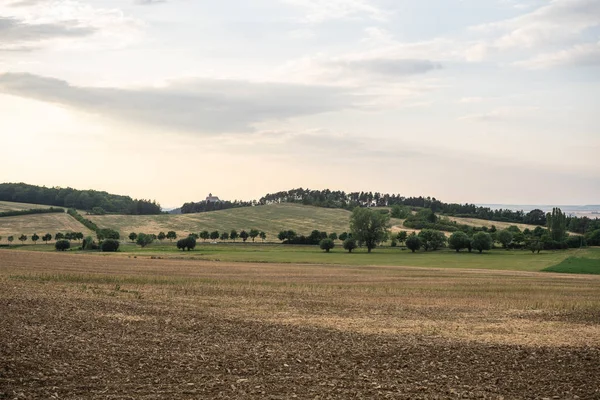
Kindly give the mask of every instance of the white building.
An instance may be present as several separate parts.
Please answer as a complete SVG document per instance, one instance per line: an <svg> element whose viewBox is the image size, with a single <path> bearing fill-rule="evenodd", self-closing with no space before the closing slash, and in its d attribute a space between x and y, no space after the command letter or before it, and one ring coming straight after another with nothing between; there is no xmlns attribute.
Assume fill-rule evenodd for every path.
<svg viewBox="0 0 600 400"><path fill-rule="evenodd" d="M217 196L213 196L212 193L208 193L210 194L206 197L206 202L209 203L213 203L220 202L220 200Z"/></svg>

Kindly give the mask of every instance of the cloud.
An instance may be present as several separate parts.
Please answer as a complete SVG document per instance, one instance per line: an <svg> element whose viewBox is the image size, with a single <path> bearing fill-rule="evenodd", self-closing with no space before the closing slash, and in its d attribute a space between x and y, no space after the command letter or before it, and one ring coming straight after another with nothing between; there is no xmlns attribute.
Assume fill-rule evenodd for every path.
<svg viewBox="0 0 600 400"><path fill-rule="evenodd" d="M135 0L135 3L141 5L152 5L164 3L168 2L165 0Z"/></svg>
<svg viewBox="0 0 600 400"><path fill-rule="evenodd" d="M471 114L458 118L459 121L478 122L504 122L523 119L535 114L540 109L537 107L500 107L489 112L476 114Z"/></svg>
<svg viewBox="0 0 600 400"><path fill-rule="evenodd" d="M470 32L489 37L483 40L478 40L469 47L466 52L468 60L483 60L494 53L522 49L532 49L536 51L547 47L555 48L566 45L579 43L583 40L581 36L586 29L600 25L600 2L596 0L554 0L547 4L523 15L502 21L478 25L470 28Z"/></svg>
<svg viewBox="0 0 600 400"><path fill-rule="evenodd" d="M82 111L132 123L160 127L177 131L209 135L217 133L251 131L255 124L266 121L285 119L342 110L355 107L353 94L346 89L326 86L317 86L208 79L193 79L173 81L161 88L137 88L129 89L74 86L63 80L28 74L7 73L0 76L0 92L41 101L58 104Z"/></svg>
<svg viewBox="0 0 600 400"><path fill-rule="evenodd" d="M44 41L49 39L71 37L79 37L88 36L94 33L95 29L88 27L79 27L76 21L68 21L58 24L54 23L36 24L29 24L15 18L0 17L0 40L3 44L10 43L27 43Z"/></svg>
<svg viewBox="0 0 600 400"><path fill-rule="evenodd" d="M337 67L348 70L348 72L365 72L371 74L379 75L387 77L404 76L424 73L442 68L441 64L427 60L410 59L378 58L373 59L338 60L330 62L331 65Z"/></svg>
<svg viewBox="0 0 600 400"><path fill-rule="evenodd" d="M336 19L362 19L366 18L381 21L386 19L388 15L385 11L373 5L367 0L281 0L283 2L304 10L305 14L301 21L308 23L321 23L325 21Z"/></svg>
<svg viewBox="0 0 600 400"><path fill-rule="evenodd" d="M561 51L541 54L528 60L516 62L515 65L531 69L541 69L553 67L570 66L583 66L600 65L600 42L596 43L593 43L577 45Z"/></svg>

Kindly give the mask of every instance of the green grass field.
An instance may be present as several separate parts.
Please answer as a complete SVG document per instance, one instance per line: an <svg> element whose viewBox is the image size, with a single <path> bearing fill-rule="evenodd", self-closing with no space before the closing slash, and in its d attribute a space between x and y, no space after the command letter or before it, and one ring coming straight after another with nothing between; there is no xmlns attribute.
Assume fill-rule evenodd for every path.
<svg viewBox="0 0 600 400"><path fill-rule="evenodd" d="M177 258L211 261L236 262L318 264L354 266L408 266L417 267L533 271L541 271L561 263L572 257L590 259L600 264L600 248L575 249L564 251L544 251L538 255L527 251L517 251L495 250L481 254L463 252L459 253L449 250L412 253L404 248L379 247L369 254L363 249L357 249L351 254L344 251L338 241L331 253L325 253L316 246L293 246L277 244L241 243L214 244L199 242L195 250L191 252L177 250L175 244L165 240L163 243L157 242L143 248L130 243L123 243L118 253L102 253L108 256L122 256L172 259ZM40 245L11 246L16 249L32 251L54 251L53 245ZM73 243L72 252L76 252L77 243Z"/></svg>
<svg viewBox="0 0 600 400"><path fill-rule="evenodd" d="M595 274L600 275L600 258L568 257L560 263L556 265L547 268L542 271L548 272L568 273L579 274Z"/></svg>

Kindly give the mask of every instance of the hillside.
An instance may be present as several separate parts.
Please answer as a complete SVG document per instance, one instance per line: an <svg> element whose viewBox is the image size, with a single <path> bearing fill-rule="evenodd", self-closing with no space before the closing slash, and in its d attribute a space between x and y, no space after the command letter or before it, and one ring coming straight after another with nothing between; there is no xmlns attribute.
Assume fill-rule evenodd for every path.
<svg viewBox="0 0 600 400"><path fill-rule="evenodd" d="M60 232L64 233L72 231L77 232L82 232L86 235L96 235L72 217L65 213L58 214L42 214L0 218L0 236L3 236L1 243L6 243L7 237L11 235L15 236L15 243L18 243L17 239L22 233L30 237L34 233L41 235L48 233L54 234Z"/></svg>
<svg viewBox="0 0 600 400"><path fill-rule="evenodd" d="M0 201L0 212L11 211L16 211L34 209L46 209L51 206L45 205L36 204L22 203L14 202Z"/></svg>
<svg viewBox="0 0 600 400"><path fill-rule="evenodd" d="M350 212L339 209L329 209L291 204L279 204L266 206L240 208L195 214L139 216L111 215L98 216L92 215L84 216L103 228L111 228L117 230L125 237L131 232L157 233L161 231L166 232L172 230L177 232L179 236L193 232L197 233L203 230L225 232L234 229L238 231L256 229L264 231L270 241L275 239L280 231L286 229L291 229L300 234L308 234L315 229L323 231L341 233L349 229L349 222Z"/></svg>
<svg viewBox="0 0 600 400"><path fill-rule="evenodd" d="M85 215L100 227L116 229L125 237L131 232L157 233L161 231L166 232L170 230L176 231L180 235L192 232L198 233L202 230L228 232L232 229L241 230L249 230L254 228L265 232L269 241L275 240L280 231L291 229L300 234L308 235L312 230L317 229L323 231L341 233L349 230L349 224L350 212L346 210L324 208L287 203L253 207L249 207L194 214L172 215L138 216L108 215L103 216ZM392 219L392 225L401 225L401 221Z"/></svg>

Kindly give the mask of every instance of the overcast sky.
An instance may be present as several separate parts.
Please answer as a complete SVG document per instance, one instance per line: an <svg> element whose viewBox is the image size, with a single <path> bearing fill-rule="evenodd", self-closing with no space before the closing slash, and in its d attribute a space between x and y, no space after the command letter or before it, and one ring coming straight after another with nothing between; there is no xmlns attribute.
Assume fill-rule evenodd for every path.
<svg viewBox="0 0 600 400"><path fill-rule="evenodd" d="M300 187L391 192L408 196L429 195L448 202L535 204L600 204L600 0L218 0L0 0L0 181L96 189L156 200L168 207L202 199L210 192L227 199L253 199L270 192Z"/></svg>

